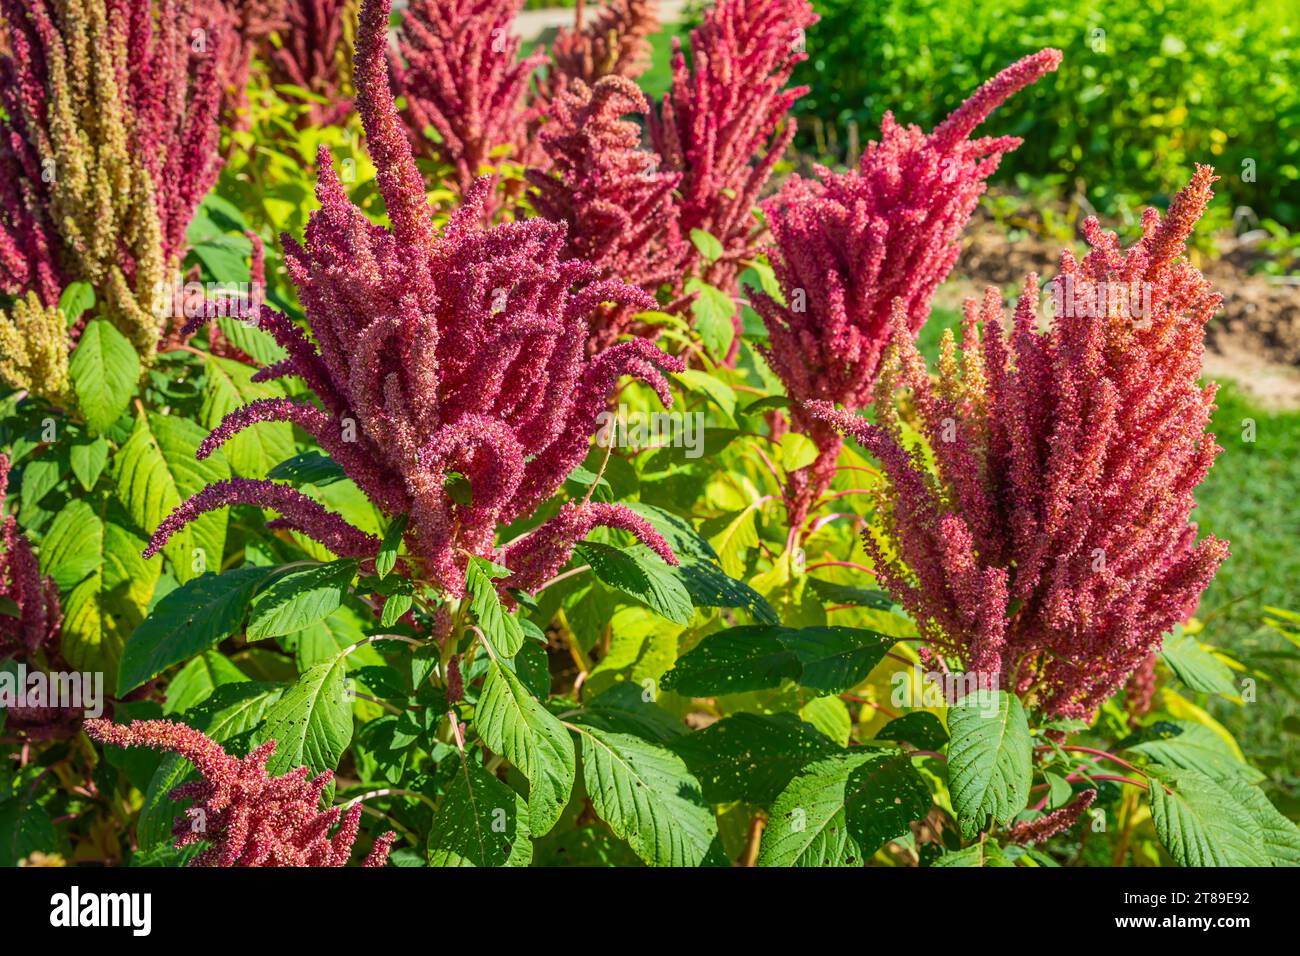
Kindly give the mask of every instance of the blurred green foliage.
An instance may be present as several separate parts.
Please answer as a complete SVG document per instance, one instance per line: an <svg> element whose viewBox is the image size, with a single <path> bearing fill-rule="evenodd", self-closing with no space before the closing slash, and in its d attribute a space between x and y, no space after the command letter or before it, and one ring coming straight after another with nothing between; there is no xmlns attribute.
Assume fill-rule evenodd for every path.
<svg viewBox="0 0 1300 956"><path fill-rule="evenodd" d="M1066 53L1059 73L1022 92L984 127L987 133L1020 135L1026 143L1003 162L1010 171L1061 175L1086 182L1089 198L1102 211L1110 211L1119 197L1159 202L1185 183L1194 162L1212 163L1222 176L1219 192L1290 229L1300 224L1300 0L1154 0L1140 4L1095 0L1059 5L1030 0L1003 0L995 5L950 0L814 0L822 18L806 38L809 57L795 75L812 89L799 103L804 149L817 142L815 116L843 142L849 122L859 123L861 141L873 140L883 111L891 109L899 120L932 127L987 78L1017 58L1049 45Z"/></svg>

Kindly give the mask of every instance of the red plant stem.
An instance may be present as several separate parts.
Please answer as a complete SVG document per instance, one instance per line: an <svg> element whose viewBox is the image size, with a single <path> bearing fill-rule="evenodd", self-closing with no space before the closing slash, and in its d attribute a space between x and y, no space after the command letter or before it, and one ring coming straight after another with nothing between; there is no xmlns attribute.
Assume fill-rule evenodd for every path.
<svg viewBox="0 0 1300 956"><path fill-rule="evenodd" d="M824 567L843 567L861 571L872 576L874 579L875 573L870 569L857 563L831 560L831 561L818 562L805 568L807 572Z"/></svg>
<svg viewBox="0 0 1300 956"><path fill-rule="evenodd" d="M900 715L896 712L877 702L852 694L845 693L838 695L841 699L851 702L871 707L877 710L892 719L896 719Z"/></svg>
<svg viewBox="0 0 1300 956"><path fill-rule="evenodd" d="M913 756L930 757L946 761L947 759L946 755L934 751L917 749L909 752L908 756Z"/></svg>
<svg viewBox="0 0 1300 956"><path fill-rule="evenodd" d="M1144 772L1139 768L1128 762L1104 750L1078 745L1059 746L1059 749L1070 752L1086 753L1110 761L1128 770L1145 776ZM1049 745L1043 745L1035 748L1038 751L1049 751L1057 749Z"/></svg>
<svg viewBox="0 0 1300 956"><path fill-rule="evenodd" d="M875 496L879 492L868 489L862 489L857 488L829 493L821 497L814 506L815 509L833 500L844 497L854 495L868 495Z"/></svg>
<svg viewBox="0 0 1300 956"><path fill-rule="evenodd" d="M810 516L813 522L806 535L810 538L828 524L835 520L843 518L851 519L856 523L863 525L866 524L865 520L859 515L852 513L839 512L835 512L821 516L814 515Z"/></svg>

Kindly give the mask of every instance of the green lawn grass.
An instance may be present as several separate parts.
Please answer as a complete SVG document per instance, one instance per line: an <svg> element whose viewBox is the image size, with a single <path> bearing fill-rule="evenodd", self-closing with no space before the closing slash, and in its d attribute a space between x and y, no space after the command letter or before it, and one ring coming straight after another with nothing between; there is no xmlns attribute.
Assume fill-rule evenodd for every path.
<svg viewBox="0 0 1300 956"><path fill-rule="evenodd" d="M1244 750L1270 776L1280 808L1294 817L1300 810L1300 696L1300 657L1292 645L1262 622L1264 605L1300 610L1300 411L1269 413L1255 407L1229 382L1220 391L1212 426L1223 451L1197 496L1200 505L1194 516L1204 530L1229 540L1232 552L1202 599L1198 616L1205 624L1204 640L1225 648L1253 668L1275 679L1258 681L1256 702L1240 707L1224 703L1211 709L1238 737ZM1252 421L1255 440L1248 441Z"/></svg>

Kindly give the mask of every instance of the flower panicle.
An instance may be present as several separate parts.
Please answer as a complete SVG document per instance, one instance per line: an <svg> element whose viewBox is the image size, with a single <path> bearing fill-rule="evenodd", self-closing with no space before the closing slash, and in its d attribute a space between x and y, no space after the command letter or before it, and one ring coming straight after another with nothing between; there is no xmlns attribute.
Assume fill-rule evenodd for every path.
<svg viewBox="0 0 1300 956"><path fill-rule="evenodd" d="M932 133L898 125L887 112L879 141L868 144L857 169L840 175L820 167L816 181L793 175L780 192L762 204L773 236L769 255L785 301L753 289L752 300L767 329L770 343L764 354L796 403L791 419L794 429L809 434L821 451L817 462L794 475L786 494L791 526L800 527L814 501L828 488L839 446L837 436L800 412L797 404L814 400L827 401L855 410L869 404L892 327L894 310L900 309L909 332L914 336L929 316L931 299L959 256L958 239L1003 154L1019 145L1017 138L968 139L975 127L1012 94L1057 68L1061 52L1050 48L1021 59L987 82Z"/></svg>
<svg viewBox="0 0 1300 956"><path fill-rule="evenodd" d="M146 747L176 754L193 764L201 779L172 788L169 799L191 801L184 814L177 817L172 831L176 848L199 844L205 847L188 865L230 867L342 867L348 862L359 831L360 804L320 810L320 801L334 774L326 770L312 779L304 766L277 777L268 775L267 765L275 750L275 741L266 742L241 759L230 755L216 742L201 731L172 720L137 720L123 726L101 718L85 721L86 733L98 743L126 748ZM378 867L384 864L396 834L390 831L378 838L361 866Z"/></svg>
<svg viewBox="0 0 1300 956"><path fill-rule="evenodd" d="M132 343L145 365L152 360L162 328L163 292L186 250L186 230L198 205L215 180L219 168L217 111L221 88L216 65L233 39L225 25L211 24L186 0L0 0L11 50L0 59L0 288L13 295L34 294L47 310L55 307L64 288L78 280L96 289L96 314L112 321ZM46 362L53 383L35 382L32 391L55 400L60 399L57 363ZM192 45L191 26L203 28L201 50ZM84 320L64 339L69 351ZM0 371L10 385L22 387L7 369Z"/></svg>
<svg viewBox="0 0 1300 956"><path fill-rule="evenodd" d="M596 264L605 276L618 276L652 295L663 285L680 295L693 250L682 235L674 191L682 175L658 170L658 156L640 147L641 127L624 116L647 114L648 102L637 86L624 76L606 76L589 88L581 79L575 79L556 97L539 141L549 160L549 170L530 169L526 175L535 189L534 204L541 216L568 225L566 256ZM637 307L601 307L594 314L590 351L598 351L629 330Z"/></svg>
<svg viewBox="0 0 1300 956"><path fill-rule="evenodd" d="M547 89L550 99L554 100L566 86L576 80L592 88L604 77L617 76L634 80L650 68L652 49L649 37L659 30L658 0L608 0L587 23L575 22L574 27L561 27L551 45Z"/></svg>
<svg viewBox="0 0 1300 956"><path fill-rule="evenodd" d="M286 0L283 9L284 28L279 31L279 43L262 45L270 80L276 85L289 84L314 93L325 102L309 102L304 121L313 126L330 126L340 123L352 109L350 48L355 20L356 0Z"/></svg>
<svg viewBox="0 0 1300 956"><path fill-rule="evenodd" d="M794 67L805 58L804 31L819 19L806 0L718 0L690 35L690 66L679 40L674 40L671 89L663 98L661 110L648 118L651 141L667 172L681 172L681 229L684 235L698 228L720 240L724 254L710 262L696 261L695 268L707 282L735 294L742 260L755 256L760 249L752 211L761 190L796 132L788 112L808 88L787 86Z"/></svg>
<svg viewBox="0 0 1300 956"><path fill-rule="evenodd" d="M1036 819L1016 824L1007 831L1007 838L1010 843L1025 845L1033 845L1044 841L1069 829L1084 815L1095 800L1098 792L1094 787L1083 791L1064 805Z"/></svg>
<svg viewBox="0 0 1300 956"><path fill-rule="evenodd" d="M1091 250L1081 261L1066 253L1047 288L1054 304L1048 329L1039 329L1040 291L1036 276L1028 277L1012 317L1005 317L996 289L968 307L962 355L949 348L938 384L932 383L902 316L895 323L890 374L881 378L877 425L821 401L804 404L805 414L855 437L880 460L889 486L885 538L863 535L881 582L914 616L924 637L977 671L998 674L1000 683L1051 716L1088 718L1161 648L1163 635L1188 618L1229 548L1212 534L1198 540L1194 494L1220 450L1209 428L1215 388L1200 384L1204 329L1221 299L1185 255L1185 242L1208 201L1214 174L1200 165L1165 217L1148 211L1142 238L1127 250L1094 222L1085 231ZM921 452L904 450L891 407L895 386L909 389L918 427L934 461L932 474Z"/></svg>
<svg viewBox="0 0 1300 956"><path fill-rule="evenodd" d="M413 144L452 169L452 182L464 195L487 167L495 166L504 151L514 161L530 165L536 149L529 132L545 105L526 102L532 74L548 60L544 50L519 59L520 42L511 29L524 0L411 0L397 33L397 56L394 61L395 86L408 102L403 116ZM430 127L439 135L436 143L423 133ZM484 214L492 213L495 201L488 203Z"/></svg>
<svg viewBox="0 0 1300 956"><path fill-rule="evenodd" d="M30 543L18 527L15 517L2 511L12 463L7 455L0 453L0 597L12 602L17 614L0 614L0 660L12 659L49 668L62 666L61 633L63 614L57 586L52 578L41 574L39 563ZM83 714L75 708L28 703L7 708L6 728L22 732L29 739L49 739L74 734Z"/></svg>
<svg viewBox="0 0 1300 956"><path fill-rule="evenodd" d="M582 541L597 526L628 531L645 544L670 566L680 563L669 545L647 520L625 505L614 503L569 503L561 507L557 515L505 550L501 559L513 573L504 582L504 587L534 592L557 573L569 559L576 544Z"/></svg>
<svg viewBox="0 0 1300 956"><path fill-rule="evenodd" d="M484 228L482 210L491 182L479 178L441 232L436 234L411 147L401 128L386 73L387 0L367 0L361 7L355 68L357 103L392 228L377 226L346 197L327 151L321 151L318 195L322 207L311 215L302 244L286 237L284 261L304 308L310 338L289 319L261 305L246 317L271 333L289 354L264 374L302 376L317 401L260 400L228 414L199 449L204 456L244 429L269 421L291 421L312 435L386 516L407 515L405 541L412 566L423 578L454 593L463 593L467 554L493 558L496 528L528 516L557 490L586 455L609 396L625 374L640 377L670 403L665 371L680 371L684 364L643 339L621 343L587 357L591 317L600 307L651 309L655 300L643 290L608 277L592 263L566 256L566 227L540 218ZM380 543L286 485L240 478L216 483L185 502L158 527L146 554L154 554L174 531L208 510L234 503L257 504L281 512L280 526L291 526L345 556L372 557ZM469 483L470 500L447 491L455 475Z"/></svg>

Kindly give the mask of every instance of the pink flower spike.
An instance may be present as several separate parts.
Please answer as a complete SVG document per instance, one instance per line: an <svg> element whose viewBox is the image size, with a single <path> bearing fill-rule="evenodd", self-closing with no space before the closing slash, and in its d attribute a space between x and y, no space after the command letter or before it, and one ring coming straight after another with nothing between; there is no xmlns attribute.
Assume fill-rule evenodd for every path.
<svg viewBox="0 0 1300 956"><path fill-rule="evenodd" d="M176 754L193 764L201 779L172 789L169 799L192 801L183 815L176 817L173 830L175 847L206 844L189 866L341 867L347 864L359 830L360 804L355 804L343 815L340 806L321 811L320 800L333 775L327 770L311 780L307 768L301 766L279 777L270 777L265 768L276 747L271 740L241 759L227 754L221 746L200 731L178 722L163 720L138 720L122 726L100 718L85 722L86 733L98 743L120 747L146 747ZM362 866L383 866L396 834L389 832L378 838ZM328 832L338 825L333 838Z"/></svg>
<svg viewBox="0 0 1300 956"><path fill-rule="evenodd" d="M832 480L839 445L836 436L800 411L811 400L829 401L854 412L870 403L884 351L898 324L913 338L929 316L932 297L958 258L960 236L1002 154L1020 145L1014 138L974 140L965 138L1004 99L1058 66L1061 53L1048 48L1013 64L981 87L932 134L899 125L886 112L879 142L867 144L858 169L841 175L819 167L817 181L792 176L780 192L763 204L774 242L768 253L785 301L751 289L751 299L769 334L769 345L763 354L795 403L790 425L814 440L821 453L815 462L793 475L785 493L789 524L797 529Z"/></svg>
<svg viewBox="0 0 1300 956"><path fill-rule="evenodd" d="M563 506L557 515L505 550L501 559L513 572L502 583L502 587L534 592L558 572L571 556L573 549L596 526L621 529L632 534L669 564L676 566L679 562L666 540L642 517L626 505L605 503L590 503L583 505L570 503Z"/></svg>
<svg viewBox="0 0 1300 956"><path fill-rule="evenodd" d="M371 558L382 544L378 539L358 529L310 498L288 485L262 480L232 478L213 483L186 500L161 522L142 554L146 559L157 555L173 535L203 514L218 508L238 504L252 505L280 512L288 525L319 542L341 557Z"/></svg>
<svg viewBox="0 0 1300 956"><path fill-rule="evenodd" d="M867 531L863 541L882 585L909 611L924 639L960 657L963 666L1025 696L1029 704L1047 716L1089 718L1160 650L1165 634L1192 615L1203 592L1229 549L1213 535L1197 539L1194 493L1221 449L1208 429L1215 389L1200 384L1204 329L1221 302L1203 275L1186 260L1185 242L1209 200L1214 171L1201 165L1163 220L1155 212L1144 216L1144 237L1126 251L1094 222L1085 231L1092 250L1081 261L1063 254L1060 272L1048 285L1056 304L1047 329L1040 328L1038 283L1030 276L1008 330L997 290L968 305L961 352L948 346L937 385L932 382L906 325L895 322L894 357L878 387L876 426L825 401L806 401L801 414L852 435L881 462L889 488L881 497L883 534ZM893 392L897 385L910 389L915 422L931 454L905 450ZM1138 675L1135 698L1151 681Z"/></svg>

